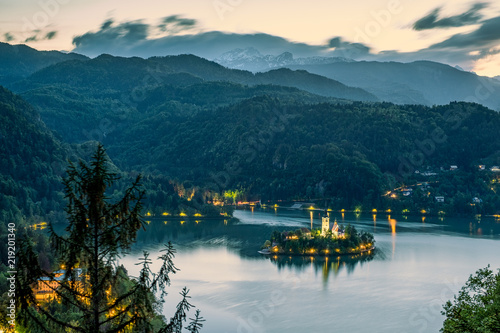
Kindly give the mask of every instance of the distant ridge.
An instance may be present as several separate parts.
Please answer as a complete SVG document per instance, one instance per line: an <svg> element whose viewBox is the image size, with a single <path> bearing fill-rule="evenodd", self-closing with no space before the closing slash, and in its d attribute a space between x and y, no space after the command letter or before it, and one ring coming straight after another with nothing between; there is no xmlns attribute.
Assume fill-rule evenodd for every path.
<svg viewBox="0 0 500 333"><path fill-rule="evenodd" d="M269 55L263 55L256 49L252 47L243 49L240 48L229 51L214 59L214 61L226 67L247 70L254 72L259 72L288 66L297 65L326 64L340 62L354 62L350 59L341 57L319 57L321 56L308 57L294 58L293 54L289 52L284 52L277 56Z"/></svg>
<svg viewBox="0 0 500 333"><path fill-rule="evenodd" d="M69 60L84 60L89 59L88 57L74 53L65 53L57 51L39 51L23 44L17 45L11 45L7 43L0 42L0 84L6 84L28 76L38 70L57 63Z"/></svg>
<svg viewBox="0 0 500 333"><path fill-rule="evenodd" d="M252 86L270 84L301 89L307 92L323 96L343 99L363 101L378 101L376 96L359 88L353 88L334 80L302 70L297 71L286 69L254 74L248 71L229 69L215 62L192 55L186 55L159 57L154 57L147 59L136 57L131 58L117 57L105 54L90 60L86 58L55 64L40 70L24 80L8 85L15 91L19 92L34 88L36 85L57 84L64 84L72 86L106 89L132 89L144 78L153 75L164 84L178 85L177 79L182 75L184 80L194 83L199 80L206 81L224 81ZM176 74L176 79L173 78L172 74Z"/></svg>
<svg viewBox="0 0 500 333"><path fill-rule="evenodd" d="M356 61L344 58L312 57L295 59L291 53L286 52L278 56L262 55L257 49L237 49L223 54L214 60L224 66L257 72L280 68L287 68L297 70L302 70L330 78L351 87L359 87L375 95L381 100L401 104L441 105L456 101L477 102L494 110L500 111L500 77L492 78L478 76L474 73L466 71L459 67L455 67L431 61L417 61L409 63L370 61Z"/></svg>

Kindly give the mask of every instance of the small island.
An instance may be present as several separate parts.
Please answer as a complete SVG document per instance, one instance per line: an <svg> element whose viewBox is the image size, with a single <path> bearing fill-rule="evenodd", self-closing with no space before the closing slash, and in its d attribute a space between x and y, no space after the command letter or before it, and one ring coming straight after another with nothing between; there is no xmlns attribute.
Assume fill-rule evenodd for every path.
<svg viewBox="0 0 500 333"><path fill-rule="evenodd" d="M322 228L311 230L304 228L298 229L294 231L283 231L285 232L274 231L271 236L270 240L267 240L262 247L261 254L310 256L321 255L327 256L344 255L352 255L366 253L370 253L375 249L374 245L375 241L372 234L364 231L358 232L353 225L339 226L335 220L331 230L330 225L329 217L322 217Z"/></svg>

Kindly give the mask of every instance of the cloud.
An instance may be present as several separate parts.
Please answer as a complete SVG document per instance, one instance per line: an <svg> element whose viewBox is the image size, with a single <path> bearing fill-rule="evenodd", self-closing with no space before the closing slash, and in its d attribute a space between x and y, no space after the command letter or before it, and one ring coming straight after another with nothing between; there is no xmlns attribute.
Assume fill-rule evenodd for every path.
<svg viewBox="0 0 500 333"><path fill-rule="evenodd" d="M486 47L496 43L500 43L500 16L487 20L483 21L480 27L474 31L469 33L456 34L447 39L442 42L434 44L429 47L430 49L447 48L451 48Z"/></svg>
<svg viewBox="0 0 500 333"><path fill-rule="evenodd" d="M129 21L117 23L112 18L108 19L102 23L98 31L90 31L78 36L74 37L72 42L75 47L75 52L83 53L92 56L96 56L104 52L117 55L130 56L145 56L145 52L141 51L142 46L151 51L161 38L178 34L196 27L198 23L195 19L184 18L178 15L172 15L162 18L159 23L153 24L145 23L144 20ZM164 55L159 49L150 55Z"/></svg>
<svg viewBox="0 0 500 333"><path fill-rule="evenodd" d="M334 48L335 50L329 54L333 56L337 56L346 58L355 59L369 55L371 50L369 47L361 43L354 43L343 41L341 37L334 37L329 40L327 44L329 48Z"/></svg>
<svg viewBox="0 0 500 333"><path fill-rule="evenodd" d="M482 19L483 15L478 12L488 7L489 3L479 2L472 5L468 11L459 15L452 16L439 19L439 15L442 8L440 7L437 8L424 17L416 21L413 25L413 29L418 31L423 30L439 28L444 28L459 27L466 26L479 23Z"/></svg>
<svg viewBox="0 0 500 333"><path fill-rule="evenodd" d="M482 21L480 26L472 32L456 34L440 42L418 51L401 53L396 51L388 51L377 54L378 60L385 61L396 61L405 62L421 60L429 60L443 63L447 63L454 66L458 65L468 70L473 70L476 66L477 61L482 60L500 53L500 16Z"/></svg>
<svg viewBox="0 0 500 333"><path fill-rule="evenodd" d="M331 39L330 39L328 43L329 47L334 48L340 47L342 43L342 41L341 37L335 37Z"/></svg>
<svg viewBox="0 0 500 333"><path fill-rule="evenodd" d="M36 33L35 35L33 35L29 37L28 37L23 41L26 43L32 42L34 41L38 41L38 37Z"/></svg>
<svg viewBox="0 0 500 333"><path fill-rule="evenodd" d="M456 34L438 43L414 52L400 52L396 50L386 50L375 54L368 45L348 41L339 36L332 37L322 45L315 45L294 42L284 38L263 33L248 34L226 33L218 31L185 33L183 29L197 29L197 21L173 15L164 18L153 24L137 21L116 23L111 19L104 22L97 31L91 31L74 38L73 43L75 47L72 51L92 57L105 53L128 57L135 56L144 57L186 54L192 54L209 59L215 59L224 53L238 48L245 49L253 47L263 54L278 55L288 51L296 57L323 56L372 61L387 61L410 62L420 60L427 60L447 63L453 66L459 65L467 70L472 70L476 61L500 52L500 17L481 21L479 27L468 33ZM434 26L443 26L442 19L433 19ZM485 4L480 3L470 8L477 9Z"/></svg>
<svg viewBox="0 0 500 333"><path fill-rule="evenodd" d="M4 33L4 37L5 41L10 42L14 40L15 39L13 35L11 33L7 32L8 33Z"/></svg>
<svg viewBox="0 0 500 333"><path fill-rule="evenodd" d="M57 31L50 31L45 35L45 39L50 40L51 40L56 37L57 33Z"/></svg>
<svg viewBox="0 0 500 333"><path fill-rule="evenodd" d="M111 27L114 22L114 20L113 19L109 19L105 21L101 26L101 30L106 30Z"/></svg>
<svg viewBox="0 0 500 333"><path fill-rule="evenodd" d="M105 53L121 56L137 56L147 58L153 56L161 56L191 53L209 59L213 59L228 51L238 48L243 48L253 47L269 54L277 55L287 51L292 53L296 56L312 56L320 54L328 54L332 49L327 45L311 45L304 43L296 43L280 37L262 33L248 34L225 33L220 31L200 32L186 34L187 30L197 28L197 20L183 18L177 15L173 15L164 18L157 24L149 24L142 21L124 22L117 24L111 19L104 22L97 31L91 31L73 38L74 51L92 57ZM343 50L358 48L363 53L367 53L362 45L353 44L342 41Z"/></svg>
<svg viewBox="0 0 500 333"><path fill-rule="evenodd" d="M82 35L74 37L72 42L77 48L86 46L87 45L93 45L107 48L106 43L111 43L115 47L125 47L128 45L132 45L137 42L145 40L148 36L150 26L141 20L126 22L113 26L115 22L111 19L107 19L101 26L100 30L96 32L88 32Z"/></svg>
<svg viewBox="0 0 500 333"><path fill-rule="evenodd" d="M163 32L170 32L177 33L181 31L189 30L196 26L199 23L194 19L189 19L183 18L178 15L172 15L162 19L162 21L157 27Z"/></svg>
<svg viewBox="0 0 500 333"><path fill-rule="evenodd" d="M23 43L36 42L46 40L51 40L55 38L58 32L56 31L49 31L45 33L44 33L40 30L37 29L32 32L33 34L25 39ZM11 41L15 39L14 36L11 35L12 38Z"/></svg>

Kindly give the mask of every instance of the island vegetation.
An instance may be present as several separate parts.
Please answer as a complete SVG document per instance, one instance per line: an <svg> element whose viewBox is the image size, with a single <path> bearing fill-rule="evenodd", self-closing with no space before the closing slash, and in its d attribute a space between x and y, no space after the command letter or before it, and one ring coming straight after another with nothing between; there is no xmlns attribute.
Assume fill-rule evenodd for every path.
<svg viewBox="0 0 500 333"><path fill-rule="evenodd" d="M294 231L273 231L270 239L266 241L262 247L264 249L259 253L268 254L309 256L322 255L326 256L335 255L353 255L373 251L375 242L373 235L365 231L359 231L352 225L348 224L346 227L342 226L338 227L338 231L314 229L311 232L308 228L297 229Z"/></svg>

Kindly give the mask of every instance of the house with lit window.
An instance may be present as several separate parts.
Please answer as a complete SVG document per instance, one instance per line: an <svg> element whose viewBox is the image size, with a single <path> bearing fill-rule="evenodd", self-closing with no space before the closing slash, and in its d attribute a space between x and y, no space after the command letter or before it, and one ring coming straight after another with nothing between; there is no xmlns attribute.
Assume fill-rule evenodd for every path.
<svg viewBox="0 0 500 333"><path fill-rule="evenodd" d="M435 196L435 198L436 202L441 203L443 203L445 200L444 196Z"/></svg>
<svg viewBox="0 0 500 333"><path fill-rule="evenodd" d="M413 189L411 188L404 188L400 191L402 191L403 196L411 196L413 193Z"/></svg>
<svg viewBox="0 0 500 333"><path fill-rule="evenodd" d="M34 294L37 301L46 301L52 299L56 297L56 291L59 287L61 283L65 280L66 276L66 270L58 270L53 273L53 277L43 277L39 278L32 288ZM76 269L74 269L77 279L81 277L82 271L81 267ZM81 283L80 280L76 282Z"/></svg>
<svg viewBox="0 0 500 333"><path fill-rule="evenodd" d="M483 200L477 197L475 197L472 199L472 203L475 204L480 204L484 201Z"/></svg>

